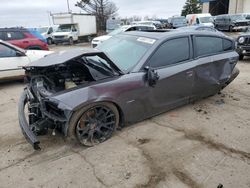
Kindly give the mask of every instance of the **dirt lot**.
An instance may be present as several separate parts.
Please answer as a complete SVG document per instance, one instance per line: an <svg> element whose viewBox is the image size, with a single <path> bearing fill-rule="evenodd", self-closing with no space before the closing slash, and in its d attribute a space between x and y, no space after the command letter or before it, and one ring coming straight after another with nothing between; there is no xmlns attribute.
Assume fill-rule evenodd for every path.
<svg viewBox="0 0 250 188"><path fill-rule="evenodd" d="M250 59L238 63L241 74L234 82L219 95L177 109L140 123L125 128L117 133L107 142L92 148L88 148L68 144L61 135L40 137L42 151L34 151L24 138L19 127L17 117L17 105L19 96L24 86L21 82L4 83L0 85L0 176L0 187L89 187L93 188L98 187L146 187L151 188L160 187L175 188L196 187L216 188L220 183L226 188L250 188L250 182L250 63ZM53 47L54 50L61 50L65 47Z"/></svg>

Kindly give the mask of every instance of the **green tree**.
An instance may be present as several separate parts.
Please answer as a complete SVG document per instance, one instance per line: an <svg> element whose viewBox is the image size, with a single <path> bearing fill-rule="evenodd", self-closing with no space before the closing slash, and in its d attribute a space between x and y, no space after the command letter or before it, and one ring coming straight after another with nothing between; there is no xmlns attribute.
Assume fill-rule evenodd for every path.
<svg viewBox="0 0 250 188"><path fill-rule="evenodd" d="M90 14L95 15L97 20L97 27L98 31L105 31L106 29L106 20L116 15L118 9L115 4L110 0L78 0L76 4L77 7L79 7L87 13Z"/></svg>
<svg viewBox="0 0 250 188"><path fill-rule="evenodd" d="M200 0L187 0L184 6L183 7L182 13L181 14L182 16L186 16L188 14L195 14L200 13L202 12L201 5L199 1Z"/></svg>

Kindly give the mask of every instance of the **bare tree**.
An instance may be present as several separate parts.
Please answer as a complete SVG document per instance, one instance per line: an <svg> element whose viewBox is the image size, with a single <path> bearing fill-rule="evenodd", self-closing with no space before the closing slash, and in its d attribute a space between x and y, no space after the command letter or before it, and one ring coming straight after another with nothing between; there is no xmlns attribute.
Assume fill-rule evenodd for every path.
<svg viewBox="0 0 250 188"><path fill-rule="evenodd" d="M112 1L108 0L80 0L76 3L76 7L77 6L84 10L86 13L91 14L96 16L97 22L97 27L98 31L105 31L106 29L106 23L107 19L108 19L115 16L118 10L117 6Z"/></svg>

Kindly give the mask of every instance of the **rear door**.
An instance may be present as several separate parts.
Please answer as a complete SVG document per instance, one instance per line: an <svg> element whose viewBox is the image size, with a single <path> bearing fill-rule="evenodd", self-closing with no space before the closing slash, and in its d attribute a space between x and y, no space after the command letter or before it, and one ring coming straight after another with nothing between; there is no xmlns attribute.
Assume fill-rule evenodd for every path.
<svg viewBox="0 0 250 188"><path fill-rule="evenodd" d="M198 97L204 97L209 96L215 94L220 91L222 87L228 80L238 60L238 54L234 50L234 42L226 38L214 36L205 36L199 35L201 36L194 36L193 41L194 41L194 45L196 61L197 66L195 70L194 91L194 95Z"/></svg>
<svg viewBox="0 0 250 188"><path fill-rule="evenodd" d="M1 43L0 44L0 79L24 75L24 70L20 67L23 66L29 63L29 60L27 56L18 56L16 50L8 46Z"/></svg>
<svg viewBox="0 0 250 188"><path fill-rule="evenodd" d="M152 56L149 61L149 66L153 68L159 74L159 79L155 87L149 87L149 101L153 111L157 113L170 109L183 104L188 103L189 99L192 95L192 91L194 78L194 71L193 73L194 65L192 59L192 45L189 36L184 36L180 38L174 38L167 41L162 44L156 51Z"/></svg>

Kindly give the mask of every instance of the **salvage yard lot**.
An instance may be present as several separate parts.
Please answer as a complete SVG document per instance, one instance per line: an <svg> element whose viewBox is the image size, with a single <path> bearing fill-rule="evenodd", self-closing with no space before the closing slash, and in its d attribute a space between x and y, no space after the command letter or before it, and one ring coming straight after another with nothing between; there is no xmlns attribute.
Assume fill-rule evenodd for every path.
<svg viewBox="0 0 250 188"><path fill-rule="evenodd" d="M223 184L225 188L250 188L250 74L250 59L246 59L237 65L241 72L238 78L220 94L171 111L137 124L131 125L119 131L109 140L95 147L89 148L67 143L60 134L41 137L41 151L34 151L24 138L18 125L17 110L18 98L25 84L18 82L5 83L0 85L0 117L1 121L0 128L0 187L129 187L167 187L171 188L200 187L216 188L219 184ZM53 50L60 50L65 48L58 46Z"/></svg>

